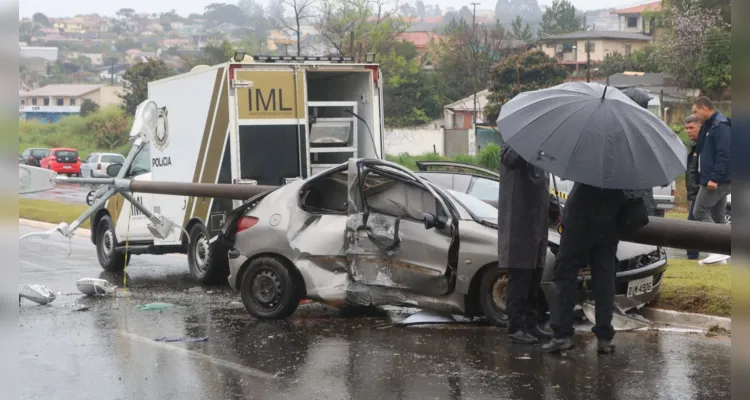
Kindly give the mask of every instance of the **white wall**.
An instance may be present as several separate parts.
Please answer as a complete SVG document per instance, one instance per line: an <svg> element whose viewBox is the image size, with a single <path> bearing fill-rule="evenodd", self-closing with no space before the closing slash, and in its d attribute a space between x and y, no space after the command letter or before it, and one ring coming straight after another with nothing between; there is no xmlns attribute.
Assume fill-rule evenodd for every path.
<svg viewBox="0 0 750 400"><path fill-rule="evenodd" d="M439 155L445 155L444 141L445 132L443 128L433 128L429 129L387 129L385 135L385 153L388 155L397 155L403 153L407 153L411 155L420 155L426 153L431 153L436 150Z"/></svg>

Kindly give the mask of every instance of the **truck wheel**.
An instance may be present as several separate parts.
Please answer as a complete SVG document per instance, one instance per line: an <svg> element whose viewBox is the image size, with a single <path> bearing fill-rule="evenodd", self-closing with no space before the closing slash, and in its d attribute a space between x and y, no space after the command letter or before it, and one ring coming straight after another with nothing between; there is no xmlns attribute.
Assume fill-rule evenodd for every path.
<svg viewBox="0 0 750 400"><path fill-rule="evenodd" d="M101 218L96 226L96 232L95 241L98 261L104 270L110 272L118 272L123 271L125 267L126 257L126 253L119 253L115 252L117 241L114 228L110 215L106 215Z"/></svg>
<svg viewBox="0 0 750 400"><path fill-rule="evenodd" d="M301 296L301 284L294 273L284 263L273 257L264 256L257 258L252 261L243 275L240 291L243 304L249 313L259 319L284 319L293 314L299 304Z"/></svg>
<svg viewBox="0 0 750 400"><path fill-rule="evenodd" d="M507 271L496 267L491 267L483 274L480 286L480 302L481 308L490 323L496 326L503 327L507 327L508 323L508 318L506 304L506 298L508 279Z"/></svg>
<svg viewBox="0 0 750 400"><path fill-rule="evenodd" d="M225 283L229 274L228 265L228 260L226 256L222 257L220 250L209 245L209 238L207 228L202 223L198 223L191 228L189 234L190 239L187 248L188 259L191 276L198 282L206 285L210 285L222 283L222 278Z"/></svg>

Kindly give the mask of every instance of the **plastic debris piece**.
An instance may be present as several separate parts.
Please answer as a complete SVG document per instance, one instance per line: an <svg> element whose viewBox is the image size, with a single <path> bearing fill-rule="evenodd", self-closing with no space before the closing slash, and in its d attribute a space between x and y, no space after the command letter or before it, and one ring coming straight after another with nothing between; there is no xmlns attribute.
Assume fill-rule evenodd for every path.
<svg viewBox="0 0 750 400"><path fill-rule="evenodd" d="M84 278L76 281L76 286L80 292L84 294L89 296L96 295L108 295L113 293L117 288L106 280L97 278Z"/></svg>
<svg viewBox="0 0 750 400"><path fill-rule="evenodd" d="M207 337L189 338L182 337L176 338L171 338L167 337L155 338L154 341L163 342L186 342L190 343L201 342L206 342L210 339L206 336Z"/></svg>
<svg viewBox="0 0 750 400"><path fill-rule="evenodd" d="M728 263L727 262L731 257L730 255L714 254L710 254L710 255L697 263L700 265L720 264L724 265Z"/></svg>
<svg viewBox="0 0 750 400"><path fill-rule="evenodd" d="M203 288L201 287L192 287L187 290L188 293L199 293L203 292Z"/></svg>
<svg viewBox="0 0 750 400"><path fill-rule="evenodd" d="M74 311L80 311L78 312L87 311L91 308L88 306L83 304L79 304L75 306Z"/></svg>
<svg viewBox="0 0 750 400"><path fill-rule="evenodd" d="M173 306L172 304L166 303L148 303L150 304L141 305L137 306L138 309L143 310L162 310L167 309Z"/></svg>
<svg viewBox="0 0 750 400"><path fill-rule="evenodd" d="M457 322L451 315L440 313L433 311L420 311L408 317L403 320L396 323L393 325L400 326L416 325L429 324L448 324Z"/></svg>
<svg viewBox="0 0 750 400"><path fill-rule="evenodd" d="M612 325L615 331L629 331L648 327L651 322L639 315L630 315L623 312L620 308L616 306L613 314ZM583 312L587 319L593 324L595 324L595 307L594 303L590 301L586 301L582 305Z"/></svg>
<svg viewBox="0 0 750 400"><path fill-rule="evenodd" d="M45 305L49 304L56 299L56 295L45 285L23 285L19 293L19 304L20 302L20 298L24 298L32 301L36 303L41 305Z"/></svg>

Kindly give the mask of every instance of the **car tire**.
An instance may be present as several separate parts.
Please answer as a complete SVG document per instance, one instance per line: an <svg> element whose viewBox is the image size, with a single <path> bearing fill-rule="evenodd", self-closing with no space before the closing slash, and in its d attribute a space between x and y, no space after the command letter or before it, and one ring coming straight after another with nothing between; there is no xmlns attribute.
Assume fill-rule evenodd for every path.
<svg viewBox="0 0 750 400"><path fill-rule="evenodd" d="M95 242L98 260L100 265L105 271L112 272L120 272L124 270L126 263L126 253L117 253L115 250L117 243L114 226L109 215L104 215L99 221L96 226L96 231Z"/></svg>
<svg viewBox="0 0 750 400"><path fill-rule="evenodd" d="M209 235L206 226L201 223L197 223L189 230L189 242L187 245L187 251L190 273L193 279L201 284L210 285L226 283L229 274L228 259L225 251L222 258L222 252L214 246L209 244Z"/></svg>
<svg viewBox="0 0 750 400"><path fill-rule="evenodd" d="M731 208L729 207L727 207L725 213L725 223L731 225Z"/></svg>
<svg viewBox="0 0 750 400"><path fill-rule="evenodd" d="M507 270L501 269L495 266L486 270L482 277L480 288L480 306L488 321L493 325L500 327L508 327L508 317L505 300L505 294L507 290L508 276Z"/></svg>
<svg viewBox="0 0 750 400"><path fill-rule="evenodd" d="M275 257L267 256L261 256L251 261L243 275L240 288L241 299L247 311L256 318L274 320L285 319L294 313L298 306L301 298L301 283L297 275L285 264Z"/></svg>

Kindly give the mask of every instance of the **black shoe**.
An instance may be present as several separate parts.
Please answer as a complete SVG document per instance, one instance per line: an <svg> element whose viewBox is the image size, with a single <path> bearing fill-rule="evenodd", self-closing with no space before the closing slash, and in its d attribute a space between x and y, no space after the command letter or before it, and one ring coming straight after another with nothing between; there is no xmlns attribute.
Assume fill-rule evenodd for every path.
<svg viewBox="0 0 750 400"><path fill-rule="evenodd" d="M540 341L542 341L546 342L552 339L552 334L547 332L539 327L535 325L535 326L526 329L525 332L536 338Z"/></svg>
<svg viewBox="0 0 750 400"><path fill-rule="evenodd" d="M538 343L538 339L530 334L523 330L520 330L508 335L512 342L518 344L534 344Z"/></svg>
<svg viewBox="0 0 750 400"><path fill-rule="evenodd" d="M554 338L551 341L544 345L543 345L542 349L546 352L550 353L554 353L566 351L572 349L574 345L572 338L566 338L562 339Z"/></svg>
<svg viewBox="0 0 750 400"><path fill-rule="evenodd" d="M615 346L616 345L612 344L611 340L603 339L598 339L597 349L597 353L602 354L607 354L614 353L615 351Z"/></svg>

